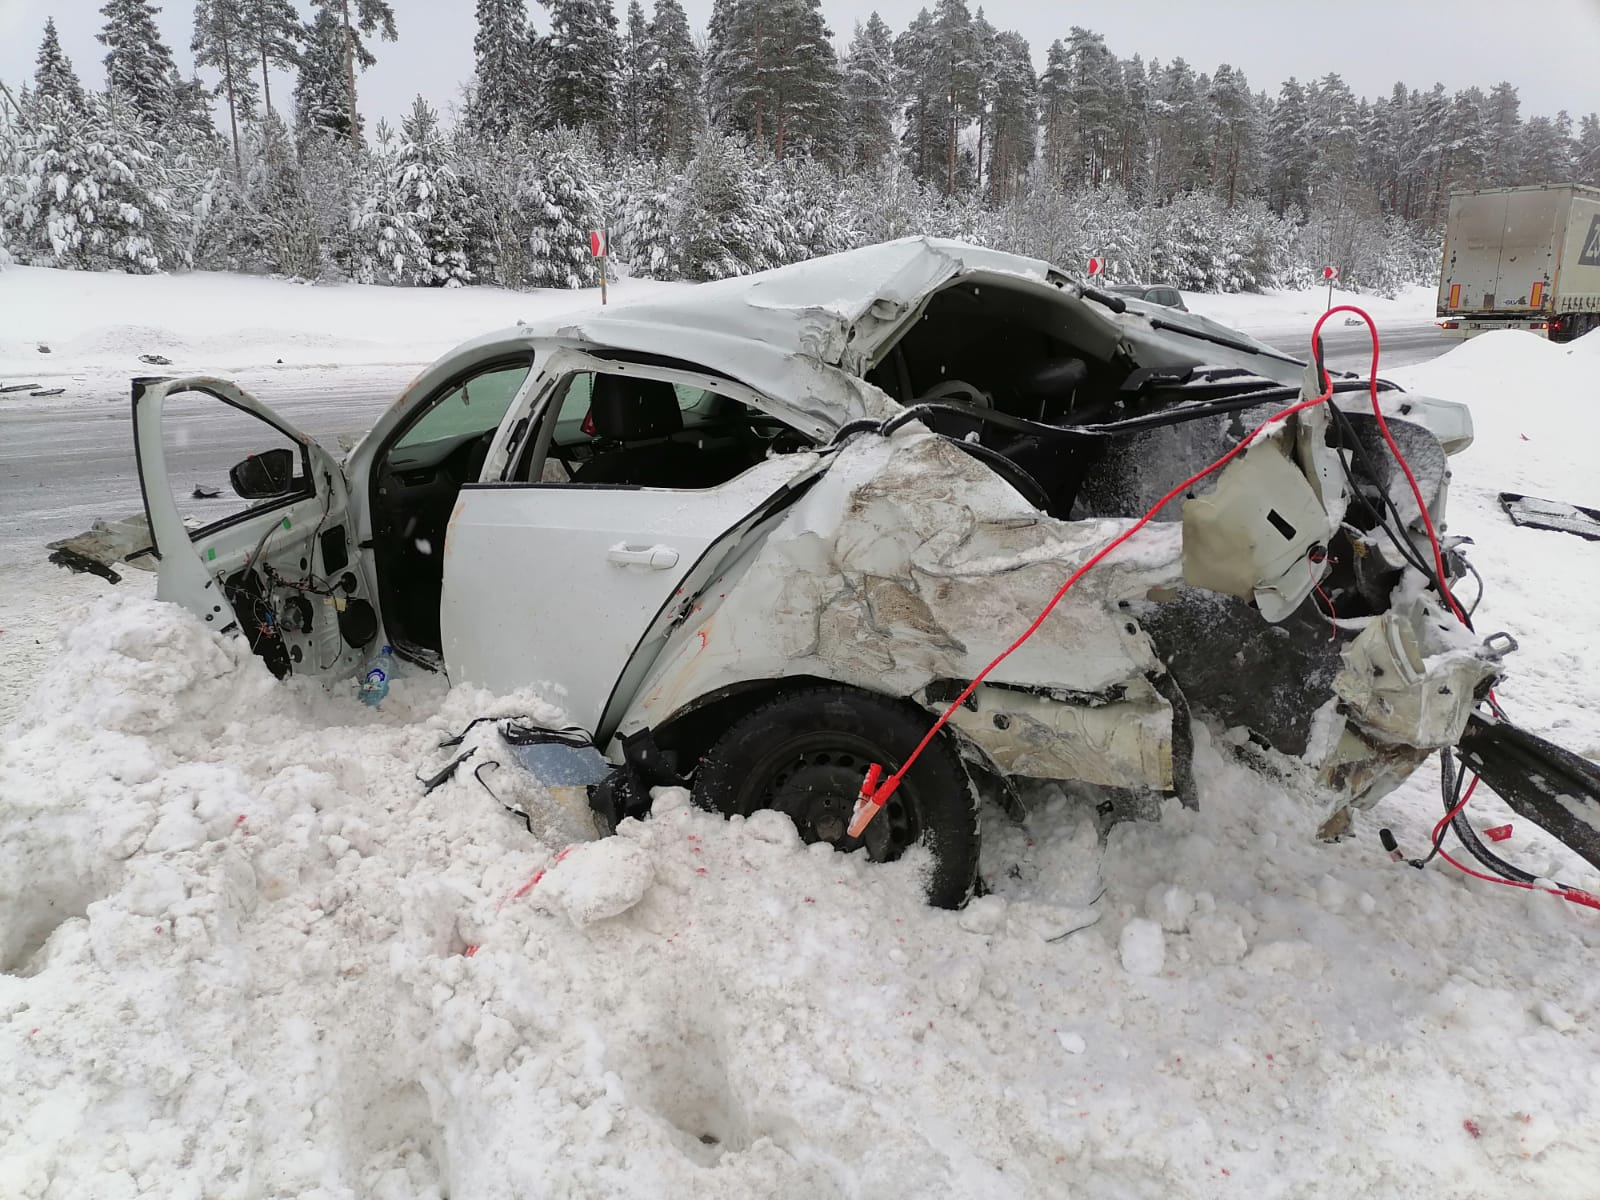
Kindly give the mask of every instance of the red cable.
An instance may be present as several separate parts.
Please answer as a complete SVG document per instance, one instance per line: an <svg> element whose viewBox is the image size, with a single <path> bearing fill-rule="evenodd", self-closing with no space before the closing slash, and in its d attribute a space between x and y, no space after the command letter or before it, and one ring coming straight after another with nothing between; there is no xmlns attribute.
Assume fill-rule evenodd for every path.
<svg viewBox="0 0 1600 1200"><path fill-rule="evenodd" d="M1072 587L1090 570L1144 527L1174 498L1221 468L1253 444L1262 431L1276 422L1330 400L1333 385L1324 372L1325 390L1315 398L1300 401L1277 412L1212 464L1175 486L1130 527L1093 555L1066 580L1027 629L981 671L940 716L898 770L874 788L865 782L849 829L850 836L859 837L876 812L887 803L919 756L990 673L1031 638ZM1317 322L1313 332L1314 345L1324 322L1335 313L1348 310L1359 314L1367 321L1374 340L1372 387L1376 407L1377 329L1367 314L1351 306L1339 306L1328 311Z"/></svg>

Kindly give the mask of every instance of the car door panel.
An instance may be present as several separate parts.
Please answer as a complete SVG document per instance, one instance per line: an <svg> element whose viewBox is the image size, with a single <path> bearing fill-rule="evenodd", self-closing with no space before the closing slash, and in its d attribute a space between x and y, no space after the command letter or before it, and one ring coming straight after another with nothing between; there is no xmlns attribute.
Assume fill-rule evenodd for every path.
<svg viewBox="0 0 1600 1200"><path fill-rule="evenodd" d="M607 485L541 484L468 484L458 501L447 538L441 620L444 658L453 683L470 682L500 694L535 686L564 707L569 722L596 733L614 687L664 608L671 604L708 551L766 501L816 465L815 455L772 457L725 484L703 491L678 491Z"/></svg>
<svg viewBox="0 0 1600 1200"><path fill-rule="evenodd" d="M349 672L377 633L377 619L361 569L351 561L348 488L339 465L327 451L235 385L221 379L194 377L135 386L134 427L137 466L157 568L157 598L184 606L214 629L241 631L275 674L336 674ZM200 393L257 419L297 445L296 481L287 495L263 499L240 512L195 530L185 521L174 490L163 424L167 398L182 393Z"/></svg>

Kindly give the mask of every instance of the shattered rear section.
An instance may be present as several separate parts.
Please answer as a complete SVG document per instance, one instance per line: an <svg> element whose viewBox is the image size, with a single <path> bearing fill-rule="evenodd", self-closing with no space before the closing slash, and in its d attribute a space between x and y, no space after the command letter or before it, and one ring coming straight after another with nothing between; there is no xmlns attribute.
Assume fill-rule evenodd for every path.
<svg viewBox="0 0 1600 1200"><path fill-rule="evenodd" d="M1498 673L1498 661L1423 593L1420 574L1387 568L1381 581L1358 587L1352 563L1362 555L1388 564L1383 552L1346 519L1350 498L1326 422L1283 425L1257 441L1174 519L1154 522L1083 577L1025 645L1002 663L953 715L950 726L969 759L1002 776L1050 778L1192 798L1186 758L1189 711L1223 728L1237 728L1282 764L1315 777L1339 803L1370 803L1396 785L1436 748L1455 744L1476 698ZM858 437L802 501L736 551L668 643L618 732L663 727L702 700L756 681L811 675L910 698L937 713L1037 618L1067 577L1133 522L1126 516L1063 521L1043 515L950 440L904 430L892 438ZM1328 613L1310 596L1326 581L1345 611ZM1424 482L1442 505L1443 475ZM1349 562L1328 561L1329 545Z"/></svg>

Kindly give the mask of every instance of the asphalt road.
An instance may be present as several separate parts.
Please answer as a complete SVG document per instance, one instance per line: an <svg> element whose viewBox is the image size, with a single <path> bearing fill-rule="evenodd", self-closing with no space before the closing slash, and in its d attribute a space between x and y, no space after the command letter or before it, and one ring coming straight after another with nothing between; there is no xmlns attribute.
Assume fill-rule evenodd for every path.
<svg viewBox="0 0 1600 1200"><path fill-rule="evenodd" d="M99 517L113 518L136 512L141 505L132 450L128 399L123 387L108 381L89 388L80 405L56 408L9 407L0 400L0 541L35 545L81 531ZM330 369L280 369L240 373L238 382L300 428L330 442L339 435L361 433L400 392L418 368L410 366L361 366ZM185 492L195 483L227 489L226 470L247 453L262 449L259 424L244 416L229 415L191 422L171 463L177 486ZM1430 322L1390 326L1384 328L1384 367L1398 366L1433 358L1450 347ZM1332 327L1324 332L1331 368L1365 371L1368 354L1365 328ZM1287 332L1259 331L1257 335L1299 354L1304 353Z"/></svg>
<svg viewBox="0 0 1600 1200"><path fill-rule="evenodd" d="M1380 323L1381 351L1380 374L1391 368L1422 363L1438 356L1461 343L1443 337L1434 322L1424 321L1410 324ZM1325 353L1330 368L1366 374L1370 365L1370 335L1364 324L1357 327L1336 326L1331 322L1322 330ZM1265 339L1299 357L1306 355L1308 331L1300 330L1291 338L1269 336Z"/></svg>
<svg viewBox="0 0 1600 1200"><path fill-rule="evenodd" d="M40 544L84 530L96 519L130 515L142 507L134 460L128 392L109 383L90 388L79 406L8 410L0 401L0 541L25 540ZM415 375L417 366L365 366L349 368L240 372L236 381L297 427L330 444L340 435L362 433ZM181 444L172 455L171 471L183 490L197 483L227 489L226 470L246 454L269 447L260 442L261 423L208 401L218 418L186 421Z"/></svg>

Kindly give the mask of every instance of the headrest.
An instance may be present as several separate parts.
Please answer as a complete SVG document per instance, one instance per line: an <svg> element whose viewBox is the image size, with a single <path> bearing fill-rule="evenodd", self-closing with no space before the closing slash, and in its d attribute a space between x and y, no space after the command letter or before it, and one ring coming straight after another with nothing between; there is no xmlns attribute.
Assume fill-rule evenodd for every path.
<svg viewBox="0 0 1600 1200"><path fill-rule="evenodd" d="M593 382L590 413L595 435L606 439L628 441L665 437L683 429L682 415L674 386L664 381L609 374L596 374Z"/></svg>

